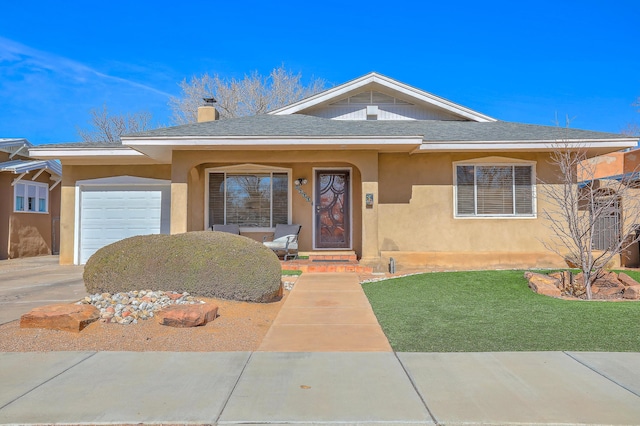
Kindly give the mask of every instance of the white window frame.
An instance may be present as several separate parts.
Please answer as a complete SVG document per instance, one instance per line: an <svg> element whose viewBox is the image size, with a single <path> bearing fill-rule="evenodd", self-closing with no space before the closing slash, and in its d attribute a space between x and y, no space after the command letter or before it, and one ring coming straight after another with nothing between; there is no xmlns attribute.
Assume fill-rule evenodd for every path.
<svg viewBox="0 0 640 426"><path fill-rule="evenodd" d="M468 160L453 162L453 204L454 218L457 219L537 219L537 193L536 162L524 160L498 157L488 157L488 158ZM477 190L475 188L477 184L474 179L474 202L476 209L475 215L458 215L458 204L457 200L458 196L457 169L458 166L490 167L495 166L503 167L526 166L531 167L531 181L532 189L531 193L532 199L532 214L477 214Z"/></svg>
<svg viewBox="0 0 640 426"><path fill-rule="evenodd" d="M292 218L292 169L279 167L267 166L256 164L244 164L239 165L209 168L205 169L204 213L204 219L203 228L208 230L209 224L209 189L210 173L242 174L287 173L287 205L288 203L287 220L290 225ZM240 227L240 232L274 232L275 228L275 223L273 227ZM226 214L226 206L225 208L225 216Z"/></svg>
<svg viewBox="0 0 640 426"><path fill-rule="evenodd" d="M14 184L13 199L13 212L18 213L45 214L49 214L49 186L47 183L28 181L19 181ZM35 197L34 206L35 210L28 210L28 192L29 187L35 187ZM24 187L24 192L23 209L19 211L17 203L18 188ZM40 189L44 189L45 211L39 211L39 202L41 198L39 197Z"/></svg>

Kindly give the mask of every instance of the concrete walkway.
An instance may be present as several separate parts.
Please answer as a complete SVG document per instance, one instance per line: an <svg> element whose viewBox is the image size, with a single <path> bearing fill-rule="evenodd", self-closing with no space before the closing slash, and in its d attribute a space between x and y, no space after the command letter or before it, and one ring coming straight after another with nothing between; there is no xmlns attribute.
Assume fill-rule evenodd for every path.
<svg viewBox="0 0 640 426"><path fill-rule="evenodd" d="M29 258L5 260L0 260L0 325L20 318L21 315L36 307L54 303L77 301L86 295L82 274L84 268L80 266L59 266L59 256L40 256Z"/></svg>
<svg viewBox="0 0 640 426"><path fill-rule="evenodd" d="M249 424L432 425L558 425L640 425L640 353L574 353L552 352L520 353L467 353L315 352L311 353L279 352L175 353L165 352L50 352L46 353L0 353L0 424L189 424L210 425Z"/></svg>
<svg viewBox="0 0 640 426"><path fill-rule="evenodd" d="M357 351L392 351L390 345L377 320L355 273L304 273L297 281L258 349L259 351L282 352L334 352Z"/></svg>

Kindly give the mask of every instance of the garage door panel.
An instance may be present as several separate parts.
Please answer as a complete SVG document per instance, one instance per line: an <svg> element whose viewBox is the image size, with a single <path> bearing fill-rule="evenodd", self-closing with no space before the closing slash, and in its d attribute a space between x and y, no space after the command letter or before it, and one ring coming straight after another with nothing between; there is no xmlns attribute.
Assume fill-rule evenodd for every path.
<svg viewBox="0 0 640 426"><path fill-rule="evenodd" d="M152 234L167 233L169 228L165 225L169 222L170 202L170 186L133 186L125 188L91 187L83 188L81 193L80 220L80 263L85 263L91 255L101 247L132 236Z"/></svg>

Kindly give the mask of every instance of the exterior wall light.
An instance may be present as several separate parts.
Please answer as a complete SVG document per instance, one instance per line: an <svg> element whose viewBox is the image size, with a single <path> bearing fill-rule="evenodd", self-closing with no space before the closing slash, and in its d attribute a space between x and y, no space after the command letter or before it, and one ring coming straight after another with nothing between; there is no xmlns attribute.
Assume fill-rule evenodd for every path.
<svg viewBox="0 0 640 426"><path fill-rule="evenodd" d="M308 182L306 178L299 178L295 180L293 182L295 186L299 186L306 185Z"/></svg>

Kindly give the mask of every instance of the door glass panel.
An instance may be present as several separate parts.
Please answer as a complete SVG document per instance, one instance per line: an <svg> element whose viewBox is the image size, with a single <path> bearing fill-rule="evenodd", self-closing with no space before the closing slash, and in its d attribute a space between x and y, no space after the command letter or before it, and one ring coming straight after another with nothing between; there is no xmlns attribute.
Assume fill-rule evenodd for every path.
<svg viewBox="0 0 640 426"><path fill-rule="evenodd" d="M347 172L319 172L317 176L317 181L316 230L316 244L318 248L349 248L349 222L350 218L349 209L349 184Z"/></svg>

